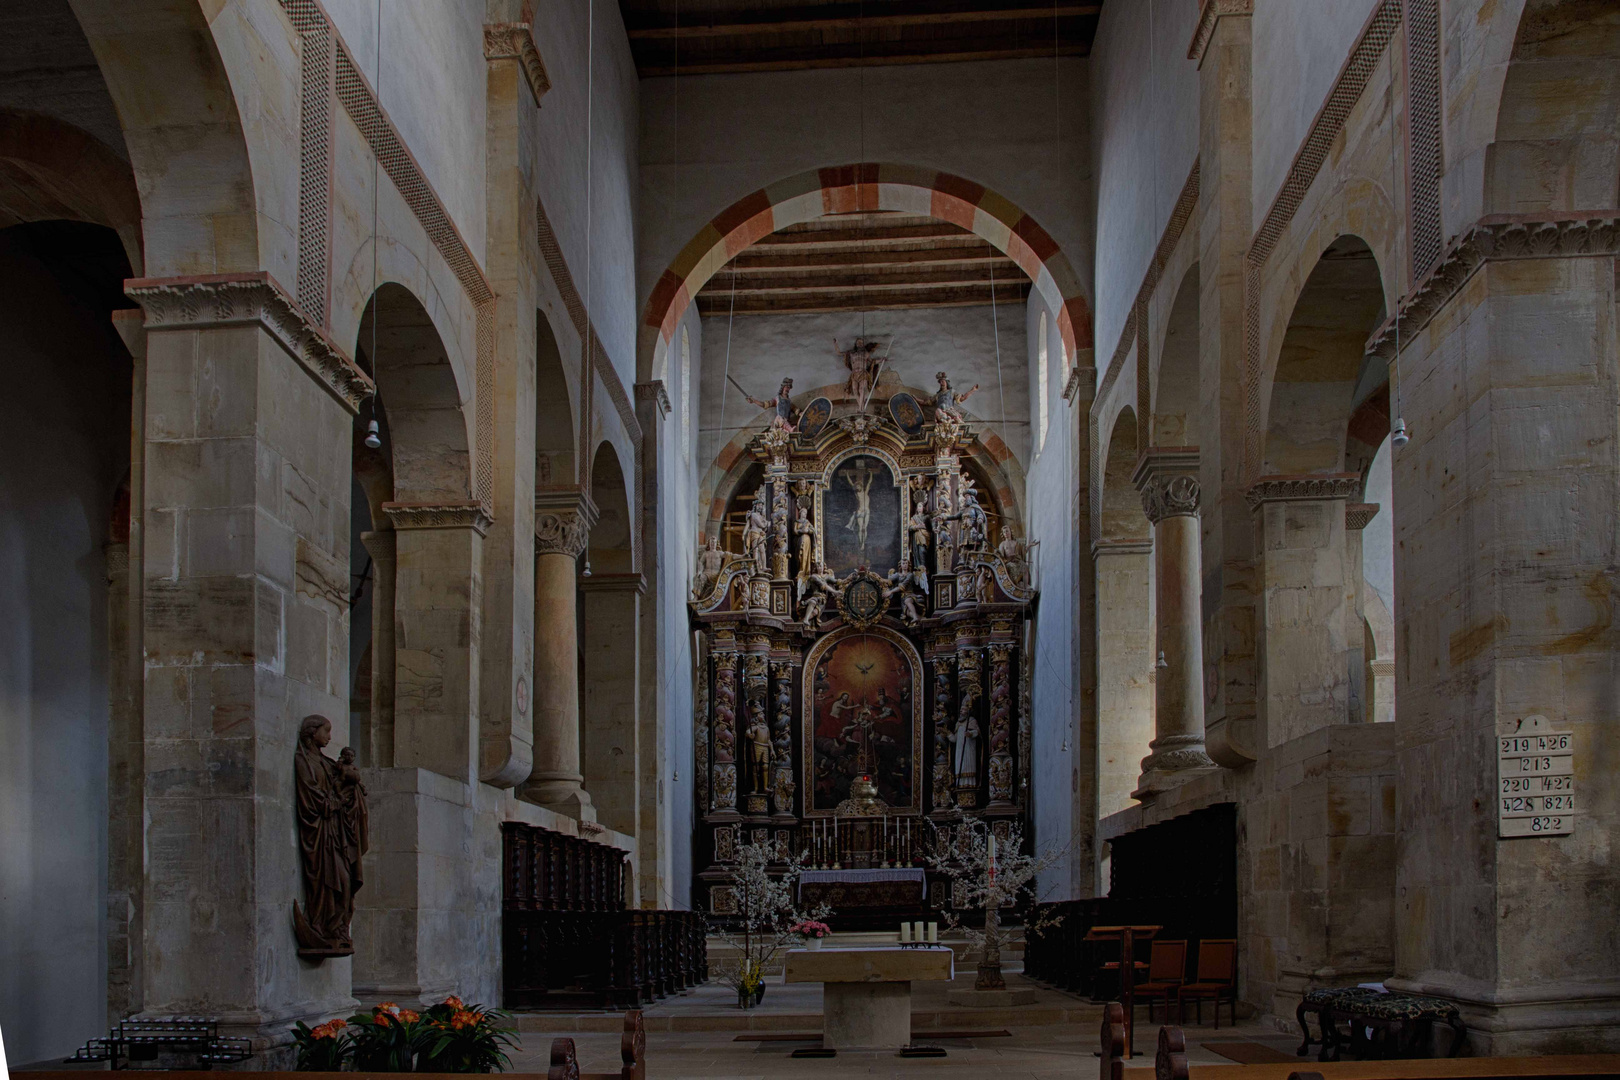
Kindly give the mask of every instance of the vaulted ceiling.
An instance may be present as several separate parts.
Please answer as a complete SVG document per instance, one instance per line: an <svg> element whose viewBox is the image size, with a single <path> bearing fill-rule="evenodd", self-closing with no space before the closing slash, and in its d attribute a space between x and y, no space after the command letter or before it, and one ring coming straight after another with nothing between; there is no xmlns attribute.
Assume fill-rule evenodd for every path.
<svg viewBox="0 0 1620 1080"><path fill-rule="evenodd" d="M1022 304L1033 284L1018 264L966 229L926 216L879 212L828 216L786 228L765 237L733 258L708 281L696 297L701 315L829 312L990 304L993 296L997 304Z"/></svg>
<svg viewBox="0 0 1620 1080"><path fill-rule="evenodd" d="M644 78L669 75L761 71L1037 57L1088 55L1103 0L880 0L619 0L639 74Z"/></svg>

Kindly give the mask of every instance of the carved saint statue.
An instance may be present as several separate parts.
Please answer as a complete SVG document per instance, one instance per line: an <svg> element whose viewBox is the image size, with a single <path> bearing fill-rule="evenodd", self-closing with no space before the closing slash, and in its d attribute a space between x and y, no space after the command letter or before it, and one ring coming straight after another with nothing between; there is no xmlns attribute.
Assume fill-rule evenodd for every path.
<svg viewBox="0 0 1620 1080"><path fill-rule="evenodd" d="M954 786L959 790L977 790L977 749L979 730L976 719L965 710L950 737L953 747L953 764ZM970 702L964 702L965 707Z"/></svg>
<svg viewBox="0 0 1620 1080"><path fill-rule="evenodd" d="M863 460L845 477L845 481L853 491L856 501L856 507L843 528L855 531L859 548L864 555L867 542L867 535L871 517L870 491L873 480L876 474Z"/></svg>
<svg viewBox="0 0 1620 1080"><path fill-rule="evenodd" d="M1004 528L996 551L1014 584L1022 588L1027 585L1029 577L1028 555L1032 549L1038 545L1039 541L1027 545L1009 528Z"/></svg>
<svg viewBox="0 0 1620 1080"><path fill-rule="evenodd" d="M726 553L718 548L718 537L712 535L706 538L704 549L698 555L698 570L693 587L693 598L700 598L708 594L713 588L717 581L726 559Z"/></svg>
<svg viewBox="0 0 1620 1080"><path fill-rule="evenodd" d="M842 360L849 372L846 388L846 399L857 404L864 413L883 359L874 355L879 344L857 337L849 349L840 349L835 337L833 350Z"/></svg>
<svg viewBox="0 0 1620 1080"><path fill-rule="evenodd" d="M362 886L361 860L369 845L369 827L365 796L352 749L346 748L337 762L322 752L331 740L331 723L326 717L311 714L302 721L294 762L297 821L307 908L301 909L295 899L293 913L299 955L311 958L353 955L350 933L355 892Z"/></svg>
<svg viewBox="0 0 1620 1080"><path fill-rule="evenodd" d="M764 572L767 568L767 541L770 530L770 522L765 510L765 489L762 485L755 497L745 522L743 534L743 545L747 556L755 565L757 571Z"/></svg>
<svg viewBox="0 0 1620 1080"><path fill-rule="evenodd" d="M946 373L942 371L936 373L938 388L934 399L936 417L947 416L959 421L966 419L959 406L980 388L976 383L966 391L959 394L955 393Z"/></svg>
<svg viewBox="0 0 1620 1080"><path fill-rule="evenodd" d="M841 595L842 591L830 569L823 563L817 563L815 569L809 576L810 595L805 601L801 621L812 630L818 629L827 604L831 600Z"/></svg>
<svg viewBox="0 0 1620 1080"><path fill-rule="evenodd" d="M797 596L802 600L813 566L814 528L809 518L808 508L802 504L798 508L793 530L798 538L797 555Z"/></svg>
<svg viewBox="0 0 1620 1080"><path fill-rule="evenodd" d="M931 544L931 535L922 505L919 503L914 506L908 525L911 543L910 564L913 569L925 572L928 564L928 556ZM926 577L922 583L923 590L927 590Z"/></svg>
<svg viewBox="0 0 1620 1080"><path fill-rule="evenodd" d="M783 378L777 395L769 400L760 400L744 393L745 399L758 408L775 410L770 426L792 433L795 429L791 399L793 383L792 378Z"/></svg>
<svg viewBox="0 0 1620 1080"><path fill-rule="evenodd" d="M978 501L973 481L964 475L962 481L960 518L963 526L960 544L962 552L983 550L987 542L987 515Z"/></svg>
<svg viewBox="0 0 1620 1080"><path fill-rule="evenodd" d="M767 793L770 789L770 770L773 752L770 734L763 719L756 717L744 733L747 741L746 754L748 792Z"/></svg>
<svg viewBox="0 0 1620 1080"><path fill-rule="evenodd" d="M884 590L885 602L895 595L899 595L904 621L909 625L914 625L923 618L927 592L926 572L918 565L909 572L899 569L892 571L889 577L890 586Z"/></svg>

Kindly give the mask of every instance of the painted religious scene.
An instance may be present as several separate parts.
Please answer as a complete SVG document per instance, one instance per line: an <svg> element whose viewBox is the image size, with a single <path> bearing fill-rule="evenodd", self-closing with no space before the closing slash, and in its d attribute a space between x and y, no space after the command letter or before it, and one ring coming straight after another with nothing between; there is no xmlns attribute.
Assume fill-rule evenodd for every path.
<svg viewBox="0 0 1620 1080"><path fill-rule="evenodd" d="M807 723L811 734L807 755L812 764L811 804L807 813L830 813L851 796L851 785L858 777L869 776L877 788L877 797L891 809L915 809L921 807L915 774L919 729L915 722L916 696L915 683L916 653L908 644L864 631L830 641L824 652L813 655Z"/></svg>
<svg viewBox="0 0 1620 1080"><path fill-rule="evenodd" d="M864 566L886 575L900 563L900 496L889 468L877 456L861 454L846 459L834 470L824 501L826 520L826 562L834 573L842 575Z"/></svg>

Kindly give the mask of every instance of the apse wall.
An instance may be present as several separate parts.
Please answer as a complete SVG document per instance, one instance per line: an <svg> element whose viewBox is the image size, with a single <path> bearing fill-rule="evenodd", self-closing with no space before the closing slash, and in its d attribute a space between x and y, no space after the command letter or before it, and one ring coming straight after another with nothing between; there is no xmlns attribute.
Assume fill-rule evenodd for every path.
<svg viewBox="0 0 1620 1080"><path fill-rule="evenodd" d="M944 171L986 186L1030 215L1059 243L1089 297L1091 244L1085 60L1066 58L678 77L647 80L643 85L640 138L642 213L636 268L637 296L644 305L655 282L679 252L715 215L768 184L814 169L864 161L905 164Z"/></svg>
<svg viewBox="0 0 1620 1080"><path fill-rule="evenodd" d="M128 367L114 374L107 363L109 328L99 333L57 290L48 271L0 233L0 422L0 568L0 595L8 599L0 628L0 899L0 1013L4 1026L7 1059L15 1066L68 1054L86 1039L106 1032L106 955L108 767L107 569L104 551L117 481L128 467L127 391L120 404L117 387L129 379Z"/></svg>

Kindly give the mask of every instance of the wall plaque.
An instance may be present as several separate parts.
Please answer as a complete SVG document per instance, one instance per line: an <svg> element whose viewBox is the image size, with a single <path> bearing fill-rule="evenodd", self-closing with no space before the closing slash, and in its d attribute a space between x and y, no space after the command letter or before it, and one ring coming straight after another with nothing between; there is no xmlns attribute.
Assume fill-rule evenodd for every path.
<svg viewBox="0 0 1620 1080"><path fill-rule="evenodd" d="M1546 717L1535 715L1520 720L1514 733L1498 736L1499 772L1498 796L1499 838L1569 835L1573 831L1576 808L1573 767L1573 736L1567 732L1555 732Z"/></svg>

